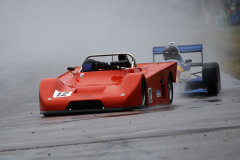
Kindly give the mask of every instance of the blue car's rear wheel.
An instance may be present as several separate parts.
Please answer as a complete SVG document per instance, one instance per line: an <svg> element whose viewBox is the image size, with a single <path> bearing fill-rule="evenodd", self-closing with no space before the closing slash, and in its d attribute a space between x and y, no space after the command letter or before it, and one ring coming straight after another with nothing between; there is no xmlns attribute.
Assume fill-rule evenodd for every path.
<svg viewBox="0 0 240 160"><path fill-rule="evenodd" d="M221 88L221 86L220 71L218 63L214 62L210 62L212 63L205 63L203 66L202 74L204 86L207 88L207 95L212 96L216 95L220 92Z"/></svg>

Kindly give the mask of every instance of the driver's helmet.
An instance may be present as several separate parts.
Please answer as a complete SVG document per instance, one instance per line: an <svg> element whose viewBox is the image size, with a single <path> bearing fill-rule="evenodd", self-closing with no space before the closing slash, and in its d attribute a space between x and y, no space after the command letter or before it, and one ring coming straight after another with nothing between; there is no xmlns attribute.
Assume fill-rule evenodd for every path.
<svg viewBox="0 0 240 160"><path fill-rule="evenodd" d="M127 61L127 64L123 65L120 66L122 67L128 67L126 68L131 67L131 64L128 59L127 55L123 54L119 54L121 55L118 55L118 60L121 61Z"/></svg>
<svg viewBox="0 0 240 160"><path fill-rule="evenodd" d="M121 54L118 56L118 59L119 61L124 60L128 60L127 55Z"/></svg>
<svg viewBox="0 0 240 160"><path fill-rule="evenodd" d="M180 60L180 56L177 46L176 48L176 44L174 42L170 42L169 45L164 48L163 52L164 60L166 61L171 59L176 60Z"/></svg>
<svg viewBox="0 0 240 160"><path fill-rule="evenodd" d="M83 72L94 71L98 70L97 69L97 65L95 60L91 59L86 59L88 60L85 60L82 66L82 68Z"/></svg>

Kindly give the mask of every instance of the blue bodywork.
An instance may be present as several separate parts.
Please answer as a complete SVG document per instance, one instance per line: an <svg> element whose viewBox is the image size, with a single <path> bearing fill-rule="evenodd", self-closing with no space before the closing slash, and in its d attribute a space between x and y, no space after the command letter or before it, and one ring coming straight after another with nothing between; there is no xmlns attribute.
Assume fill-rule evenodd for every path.
<svg viewBox="0 0 240 160"><path fill-rule="evenodd" d="M196 89L194 90L188 90L183 93L184 94L206 94L207 90L205 89Z"/></svg>
<svg viewBox="0 0 240 160"><path fill-rule="evenodd" d="M183 61L179 61L172 59L167 61L177 61L178 66L180 66L184 71L188 71L192 68L190 67L202 67L203 65L203 54L202 50L203 50L202 44L196 44L194 45L183 45L177 46L178 49L180 53L200 53L201 55L201 60L200 62L188 63L182 60ZM195 73L190 74L195 77L193 78L191 78L181 79L181 83L185 83L185 89L183 93L181 94L205 94L207 93L207 89L204 86L202 77L198 76L197 74L201 73L199 72ZM163 52L165 48L165 46L160 46L162 47L154 47L153 50L153 62L155 62L155 56L163 54Z"/></svg>

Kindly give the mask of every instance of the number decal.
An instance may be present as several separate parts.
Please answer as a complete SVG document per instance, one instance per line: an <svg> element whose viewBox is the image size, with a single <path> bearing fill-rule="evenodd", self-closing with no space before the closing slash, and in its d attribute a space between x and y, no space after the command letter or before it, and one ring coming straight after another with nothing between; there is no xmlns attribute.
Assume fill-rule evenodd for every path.
<svg viewBox="0 0 240 160"><path fill-rule="evenodd" d="M160 90L156 90L156 95L157 97L161 97L161 93Z"/></svg>
<svg viewBox="0 0 240 160"><path fill-rule="evenodd" d="M72 92L60 92L57 90L56 89L53 95L54 98L59 97L64 97L71 96Z"/></svg>
<svg viewBox="0 0 240 160"><path fill-rule="evenodd" d="M149 103L152 103L152 88L148 88L148 93Z"/></svg>

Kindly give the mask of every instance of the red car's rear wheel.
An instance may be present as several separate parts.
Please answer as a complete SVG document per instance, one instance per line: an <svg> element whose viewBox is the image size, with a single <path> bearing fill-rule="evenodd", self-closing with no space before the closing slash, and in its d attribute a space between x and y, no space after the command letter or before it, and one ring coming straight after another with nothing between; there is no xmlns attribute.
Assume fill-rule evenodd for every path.
<svg viewBox="0 0 240 160"><path fill-rule="evenodd" d="M173 81L171 75L169 75L168 80L168 94L169 100L169 104L172 104L173 98L173 83L172 85Z"/></svg>
<svg viewBox="0 0 240 160"><path fill-rule="evenodd" d="M147 106L147 102L146 91L146 85L144 80L142 80L141 91L141 98L142 102L141 106L143 107Z"/></svg>

